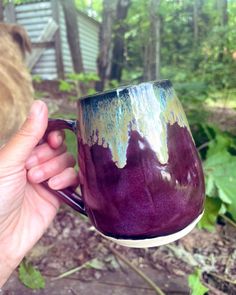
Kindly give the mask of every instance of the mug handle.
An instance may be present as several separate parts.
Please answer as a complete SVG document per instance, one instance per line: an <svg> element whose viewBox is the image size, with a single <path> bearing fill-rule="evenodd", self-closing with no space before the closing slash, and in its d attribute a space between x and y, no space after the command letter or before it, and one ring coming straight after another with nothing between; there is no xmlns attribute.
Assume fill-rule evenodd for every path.
<svg viewBox="0 0 236 295"><path fill-rule="evenodd" d="M75 210L82 214L87 216L84 203L81 196L72 189L73 188L68 188L60 190L54 190L50 188L46 180L42 184L46 189L58 197ZM55 119L49 119L48 122L48 126L44 136L44 138L52 131L60 129L66 129L71 130L76 136L77 134L78 126L78 122L77 120Z"/></svg>

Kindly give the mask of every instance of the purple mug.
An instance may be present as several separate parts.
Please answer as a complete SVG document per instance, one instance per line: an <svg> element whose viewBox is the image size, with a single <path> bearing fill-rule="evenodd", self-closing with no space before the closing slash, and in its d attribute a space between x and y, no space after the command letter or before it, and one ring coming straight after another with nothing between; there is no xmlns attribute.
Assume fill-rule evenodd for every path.
<svg viewBox="0 0 236 295"><path fill-rule="evenodd" d="M81 196L70 188L54 192L74 209L87 216L99 233L113 241L122 245L132 247L149 247L162 245L176 240L184 236L192 230L203 214L205 194L204 179L201 163L193 140L185 114L169 80L142 83L138 85L124 87L114 90L85 97L78 101L78 120L64 120L60 119L50 120L47 132L56 129L70 129L76 134L78 142L78 162L82 177L81 182Z"/></svg>

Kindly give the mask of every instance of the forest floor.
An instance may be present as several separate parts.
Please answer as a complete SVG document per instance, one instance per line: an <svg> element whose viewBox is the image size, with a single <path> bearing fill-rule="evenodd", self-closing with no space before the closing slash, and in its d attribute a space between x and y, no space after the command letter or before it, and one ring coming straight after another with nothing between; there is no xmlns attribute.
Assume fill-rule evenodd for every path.
<svg viewBox="0 0 236 295"><path fill-rule="evenodd" d="M54 295L80 294L87 295L99 295L103 294L110 295L142 295L157 294L151 286L135 271L128 265L127 260L157 284L165 294L189 294L188 275L194 272L196 266L203 271L203 282L209 289L209 294L223 294L236 295L236 229L224 220L220 220L213 233L195 228L190 234L178 241L158 248L140 249L131 249L109 243L96 232L87 219L83 217L65 205L61 208L51 226L38 243L27 256L27 260L33 263L42 273L46 279L46 288L38 290L28 289L19 282L16 270L3 289L2 294L7 295L49 294ZM43 90L39 88L49 106L50 113L76 114L76 104L69 101L67 97L60 93L55 88L46 85ZM227 129L226 122L231 128L236 126L236 110L218 110L218 118L216 108L210 118L221 124L223 129ZM59 275L77 267L81 267L78 271L67 277L59 279L54 279ZM222 111L226 112L222 118Z"/></svg>

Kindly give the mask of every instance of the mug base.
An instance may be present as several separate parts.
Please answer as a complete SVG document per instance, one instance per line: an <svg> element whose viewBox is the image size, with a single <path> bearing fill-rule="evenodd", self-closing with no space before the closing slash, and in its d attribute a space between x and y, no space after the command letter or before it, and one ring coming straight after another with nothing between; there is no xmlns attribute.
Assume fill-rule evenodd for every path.
<svg viewBox="0 0 236 295"><path fill-rule="evenodd" d="M183 229L173 234L168 235L154 238L140 239L134 240L136 239L118 239L111 237L105 235L99 232L102 236L110 240L111 241L123 246L134 248L144 248L155 247L167 244L175 241L183 237L189 233L196 225L202 217L204 213L203 211L191 224L190 224Z"/></svg>

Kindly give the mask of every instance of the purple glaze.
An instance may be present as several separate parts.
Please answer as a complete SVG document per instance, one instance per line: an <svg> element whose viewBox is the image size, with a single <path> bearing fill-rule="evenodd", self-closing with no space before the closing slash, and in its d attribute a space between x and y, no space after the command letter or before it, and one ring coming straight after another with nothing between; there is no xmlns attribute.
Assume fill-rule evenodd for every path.
<svg viewBox="0 0 236 295"><path fill-rule="evenodd" d="M204 196L204 182L203 173L198 155L192 139L187 128L181 127L176 123L168 126L168 143L169 159L167 164L161 165L146 139L141 136L137 131L131 131L127 153L127 164L122 168L118 168L113 161L110 149L96 144L90 147L79 140L79 165L83 176L82 183L82 193L87 213L97 229L106 235L118 238L138 239L148 237L148 238L172 234L184 228L196 219L203 212Z"/></svg>

